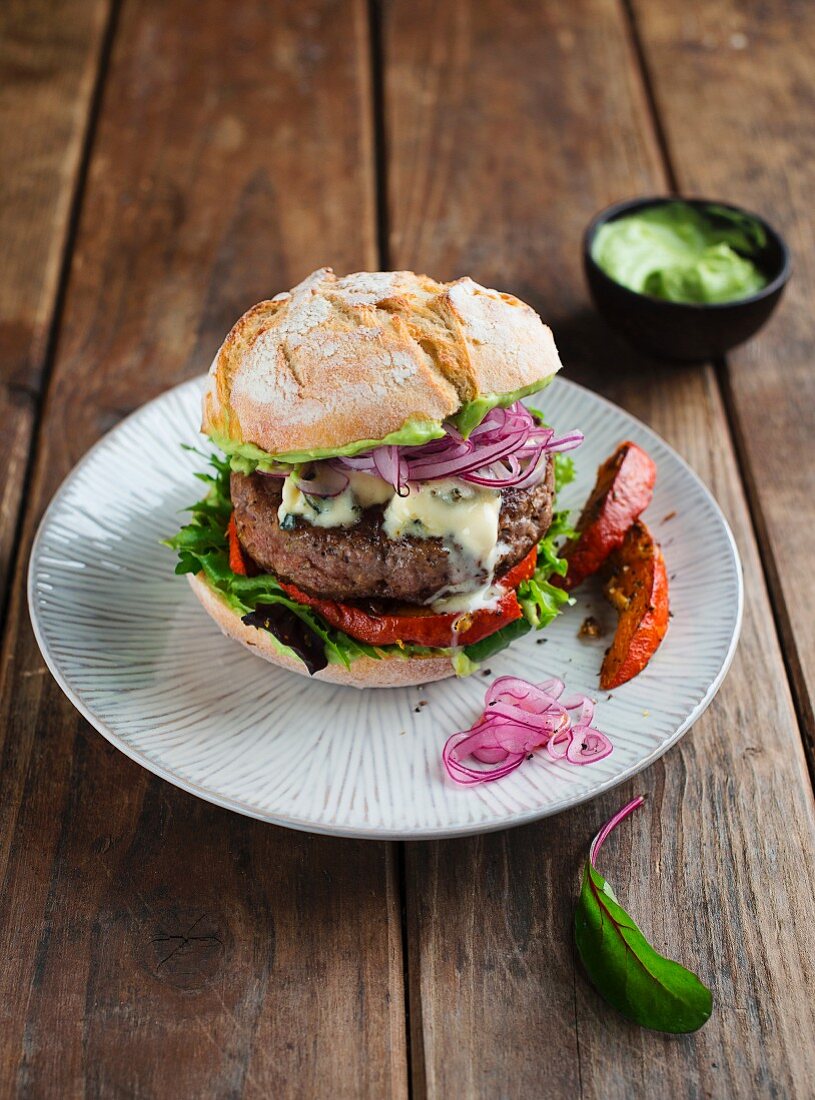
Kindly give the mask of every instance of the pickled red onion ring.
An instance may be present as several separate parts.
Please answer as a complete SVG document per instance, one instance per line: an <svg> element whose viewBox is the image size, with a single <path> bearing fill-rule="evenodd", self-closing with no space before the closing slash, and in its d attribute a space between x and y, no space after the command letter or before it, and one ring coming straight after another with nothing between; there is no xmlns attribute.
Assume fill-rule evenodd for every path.
<svg viewBox="0 0 815 1100"><path fill-rule="evenodd" d="M310 465L305 472L298 475L292 474L292 479L297 489L306 495L317 498L332 498L341 494L349 486L349 478L347 474L324 463Z"/></svg>
<svg viewBox="0 0 815 1100"><path fill-rule="evenodd" d="M613 746L605 734L593 727L594 702L581 694L562 700L565 685L556 677L536 685L515 676L497 678L486 692L484 712L476 724L468 730L455 732L445 743L442 754L444 767L452 780L461 785L474 785L499 779L514 771L534 749L545 746L550 758L578 765L586 765L603 759L613 751ZM463 762L470 756L490 768L475 768Z"/></svg>

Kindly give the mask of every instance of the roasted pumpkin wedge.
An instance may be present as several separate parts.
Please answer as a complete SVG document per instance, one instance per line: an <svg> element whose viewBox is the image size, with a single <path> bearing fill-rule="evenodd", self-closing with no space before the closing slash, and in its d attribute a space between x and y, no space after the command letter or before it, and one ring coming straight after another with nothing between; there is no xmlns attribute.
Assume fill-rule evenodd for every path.
<svg viewBox="0 0 815 1100"><path fill-rule="evenodd" d="M564 551L568 562L568 571L562 583L567 590L573 589L601 568L611 553L621 545L629 528L651 502L656 475L656 467L650 456L634 442L623 442L599 468L595 485L577 524L578 538Z"/></svg>
<svg viewBox="0 0 815 1100"><path fill-rule="evenodd" d="M616 631L611 645L606 653L601 670L600 686L604 691L617 688L641 672L657 650L667 630L669 619L669 598L667 573L661 549L644 523L638 521L629 527L621 546L609 557L604 572L604 594L619 615Z"/></svg>

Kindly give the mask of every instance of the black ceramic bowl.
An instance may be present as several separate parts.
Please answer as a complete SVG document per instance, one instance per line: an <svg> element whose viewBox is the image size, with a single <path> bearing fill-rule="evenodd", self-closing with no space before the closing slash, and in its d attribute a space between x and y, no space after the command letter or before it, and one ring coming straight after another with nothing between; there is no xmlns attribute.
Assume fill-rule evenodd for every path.
<svg viewBox="0 0 815 1100"><path fill-rule="evenodd" d="M754 335L767 320L777 305L790 274L790 254L784 240L762 217L730 204L705 200L666 196L641 198L618 203L604 210L593 219L586 231L583 244L584 269L595 306L607 322L638 349L661 358L677 361L694 361L715 358ZM662 300L633 291L614 282L591 257L594 238L601 225L642 209L678 201L703 210L711 206L728 209L754 218L766 231L766 243L760 252L751 257L767 279L767 285L754 295L731 302L714 304L680 303Z"/></svg>

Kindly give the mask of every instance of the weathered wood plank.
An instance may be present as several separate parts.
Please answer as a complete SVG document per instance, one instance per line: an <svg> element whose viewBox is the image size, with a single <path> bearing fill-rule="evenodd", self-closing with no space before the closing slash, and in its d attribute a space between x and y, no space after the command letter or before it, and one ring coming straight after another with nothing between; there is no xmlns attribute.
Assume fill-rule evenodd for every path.
<svg viewBox="0 0 815 1100"><path fill-rule="evenodd" d="M19 513L35 419L35 403L32 395L25 391L16 390L0 385L0 423L6 426L0 436L0 470L2 474L0 485L0 625L3 620L10 567L15 545Z"/></svg>
<svg viewBox="0 0 815 1100"><path fill-rule="evenodd" d="M815 7L787 0L770 3L695 0L679 9L669 3L634 3L637 19L679 186L688 191L732 200L764 213L787 237L794 254L794 275L778 314L760 336L728 357L726 376L779 620L807 734L811 760L815 763L815 608L810 543L815 524L815 506L811 486L815 462L815 373L813 369L812 304L815 293L815 235L811 200L815 185L815 83L812 76L815 53Z"/></svg>
<svg viewBox="0 0 815 1100"><path fill-rule="evenodd" d="M400 920L393 847L299 836L219 811L145 774L86 726L45 671L28 627L22 565L17 573L2 682L0 789L0 956L0 1078L35 1096L404 1096L406 1075ZM125 412L180 379L205 370L227 327L248 304L289 285L321 262L348 269L376 264L366 11L363 0L152 2L131 0L121 12L88 180L25 529L25 547L54 487L90 443Z"/></svg>
<svg viewBox="0 0 815 1100"><path fill-rule="evenodd" d="M407 847L411 1019L416 1095L633 1097L807 1093L815 1019L806 977L813 944L813 806L805 765L753 536L714 374L709 368L667 369L637 359L590 314L579 268L580 235L591 214L610 201L665 186L623 11L603 0L549 6L457 1L448 5L394 1L386 7L385 31L392 262L445 278L467 272L486 283L515 291L538 306L555 331L571 376L587 381L655 426L688 458L716 494L733 525L744 558L748 603L742 643L728 680L713 706L679 747L627 788L541 825L484 838ZM606 1009L575 967L570 944L570 916L590 838L599 823L636 790L649 791L651 802L608 848L603 869L658 946L695 967L715 990L716 1014L699 1034L678 1040L639 1030Z"/></svg>
<svg viewBox="0 0 815 1100"><path fill-rule="evenodd" d="M64 0L50 4L34 4L20 0L10 0L0 7L0 275L0 421L5 427L0 439L0 619L1 623L36 410L36 404L56 303L70 217L110 5L109 0Z"/></svg>

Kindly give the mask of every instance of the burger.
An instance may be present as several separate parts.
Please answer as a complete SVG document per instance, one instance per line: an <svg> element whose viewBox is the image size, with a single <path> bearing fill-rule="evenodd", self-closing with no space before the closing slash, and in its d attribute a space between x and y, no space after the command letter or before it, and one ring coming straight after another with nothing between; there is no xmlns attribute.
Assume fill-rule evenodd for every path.
<svg viewBox="0 0 815 1100"><path fill-rule="evenodd" d="M191 510L190 521L168 543L179 555L176 572L186 574L195 594L223 632L273 664L325 681L364 687L416 684L468 673L523 634L550 624L570 598L556 580L567 570L558 548L570 533L566 515L555 507L556 492L571 476L569 452L583 440L578 430L560 435L523 399L545 388L562 366L552 335L533 309L512 295L485 288L467 277L445 284L412 272L362 272L339 277L325 267L290 290L254 306L237 321L213 360L204 394L202 431L213 445L209 472L198 473L208 492Z"/></svg>

